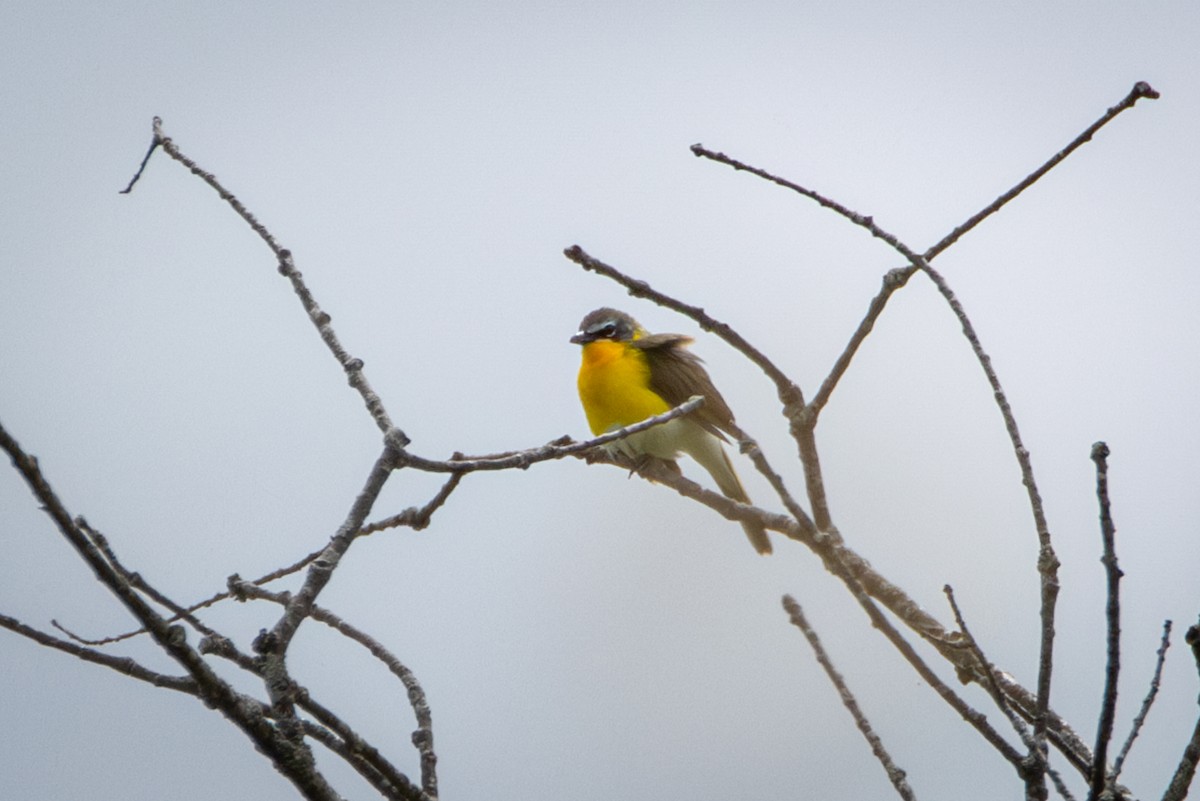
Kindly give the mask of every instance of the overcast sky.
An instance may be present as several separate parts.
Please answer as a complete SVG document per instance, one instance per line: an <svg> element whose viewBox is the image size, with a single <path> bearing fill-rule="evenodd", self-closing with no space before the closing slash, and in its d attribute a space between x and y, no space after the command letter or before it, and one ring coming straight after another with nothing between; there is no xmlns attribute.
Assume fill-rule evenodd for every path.
<svg viewBox="0 0 1200 801"><path fill-rule="evenodd" d="M208 4L7 2L0 6L0 420L39 462L69 509L106 533L127 563L181 602L210 596L232 572L254 578L321 546L340 524L380 449L380 435L260 242L209 188L159 153L132 195L119 195L145 152L154 114L183 151L220 177L285 245L416 453L433 457L521 448L588 431L573 386L579 349L567 341L585 312L605 304L628 310L652 330L689 332L738 418L797 491L803 484L771 384L718 339L565 260L572 244L732 324L813 395L897 256L879 241L802 197L690 154L696 141L831 195L922 251L1060 149L1142 79L1163 93L1119 117L1069 160L935 261L973 319L1006 389L1033 459L1062 566L1055 707L1092 740L1103 679L1103 576L1090 445L1107 440L1125 597L1121 738L1148 684L1163 619L1177 623L1161 696L1124 776L1139 796L1160 796L1196 718L1196 673L1181 637L1200 611L1197 223L1200 206L1200 10L1195 3L568 3ZM759 559L734 523L617 470L570 461L468 478L426 532L394 531L357 542L320 600L388 645L423 681L432 707L444 799L886 798L892 790L778 602L785 591L800 601L921 799L1018 796L1012 772L893 653L815 556L792 542ZM823 415L818 434L834 518L849 544L946 622L942 585L950 582L991 659L1029 687L1036 677L1036 537L1018 471L988 386L944 301L919 277L895 297ZM0 632L0 775L9 798L292 799L294 791L231 725L190 698L150 687ZM45 629L52 618L89 637L128 630L132 620L67 547L13 471L0 474L0 611ZM291 653L294 676L417 776L403 689L357 647L306 624ZM224 605L207 618L243 646L277 618L274 607ZM427 501L438 479L395 474L372 519ZM752 498L777 510L765 482L737 460ZM168 673L179 669L140 642L121 649ZM330 774L356 799L370 792L333 766ZM999 720L979 691L966 695Z"/></svg>

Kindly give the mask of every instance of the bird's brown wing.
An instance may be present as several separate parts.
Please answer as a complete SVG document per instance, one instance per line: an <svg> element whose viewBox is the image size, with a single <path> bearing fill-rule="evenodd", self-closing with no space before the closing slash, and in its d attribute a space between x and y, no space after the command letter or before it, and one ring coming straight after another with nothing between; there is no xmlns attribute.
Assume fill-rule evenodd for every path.
<svg viewBox="0 0 1200 801"><path fill-rule="evenodd" d="M728 432L733 422L732 412L713 384L702 364L702 360L686 348L693 340L682 334L651 334L634 340L631 344L644 352L650 368L650 388L674 408L694 395L702 395L705 399L704 405L690 416L706 429L721 439L727 440L722 432Z"/></svg>

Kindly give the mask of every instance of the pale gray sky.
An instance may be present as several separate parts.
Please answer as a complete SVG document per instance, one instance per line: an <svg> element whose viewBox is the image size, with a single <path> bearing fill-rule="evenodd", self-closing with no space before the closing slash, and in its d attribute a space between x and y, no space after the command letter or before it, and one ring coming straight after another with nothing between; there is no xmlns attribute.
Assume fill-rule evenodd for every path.
<svg viewBox="0 0 1200 801"><path fill-rule="evenodd" d="M118 195L144 153L156 113L183 150L226 182L284 244L417 452L434 457L532 446L586 429L573 386L579 353L567 340L585 311L604 304L627 309L653 330L697 331L690 323L577 269L560 254L571 243L731 323L813 393L897 256L861 230L791 193L690 155L696 141L832 195L922 250L1041 163L1143 79L1160 90L937 261L975 322L1011 399L1033 458L1062 565L1056 708L1092 738L1103 678L1103 587L1090 444L1108 440L1123 580L1126 646L1118 731L1122 737L1147 685L1163 618L1177 621L1162 695L1124 777L1140 796L1160 795L1196 716L1196 677L1181 636L1200 610L1196 304L1200 113L1200 11L1194 3L479 4L14 3L0 6L0 420L40 462L70 510L107 533L128 564L181 601L209 596L234 572L255 577L318 547L339 525L378 451L379 435L259 241L207 187L159 153L132 196ZM784 591L799 598L921 799L1020 793L1009 771L884 644L813 555L789 542L758 559L737 527L661 488L572 461L468 479L426 532L395 531L357 543L321 600L389 645L423 680L433 711L444 799L883 798L892 790L778 603ZM818 432L835 519L849 543L945 621L941 586L950 582L992 659L1030 686L1036 673L1036 537L998 412L952 316L927 282L916 278L894 300L829 406ZM189 698L159 691L0 632L0 775L10 798L293 798L293 791L229 724ZM126 630L131 620L64 544L14 473L0 471L0 611L45 629L51 619L94 636ZM295 675L416 775L404 693L374 661L315 626L305 626L293 652ZM742 422L798 491L802 481L769 383L717 339L702 334L695 345ZM246 645L276 609L225 605L210 620ZM439 482L398 473L373 518L425 501ZM765 483L738 461L752 497L774 508ZM126 651L171 672L167 660L136 643Z"/></svg>

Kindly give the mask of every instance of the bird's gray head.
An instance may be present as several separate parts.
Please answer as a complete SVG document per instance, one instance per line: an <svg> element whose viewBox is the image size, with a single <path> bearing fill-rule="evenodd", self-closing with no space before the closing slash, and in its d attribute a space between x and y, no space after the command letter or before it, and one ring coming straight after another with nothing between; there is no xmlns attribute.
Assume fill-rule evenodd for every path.
<svg viewBox="0 0 1200 801"><path fill-rule="evenodd" d="M585 344L599 340L628 341L635 340L646 333L633 317L623 312L611 308L603 307L588 313L581 322L578 333L571 337L570 342L578 344Z"/></svg>

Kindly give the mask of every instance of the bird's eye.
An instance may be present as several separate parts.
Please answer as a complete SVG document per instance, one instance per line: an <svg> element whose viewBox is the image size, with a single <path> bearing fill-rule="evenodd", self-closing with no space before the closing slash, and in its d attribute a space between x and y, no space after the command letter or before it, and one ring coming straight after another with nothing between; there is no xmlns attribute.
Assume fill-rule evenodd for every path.
<svg viewBox="0 0 1200 801"><path fill-rule="evenodd" d="M602 326L598 332L598 336L602 338L612 338L616 333L616 324L613 322L608 322Z"/></svg>

